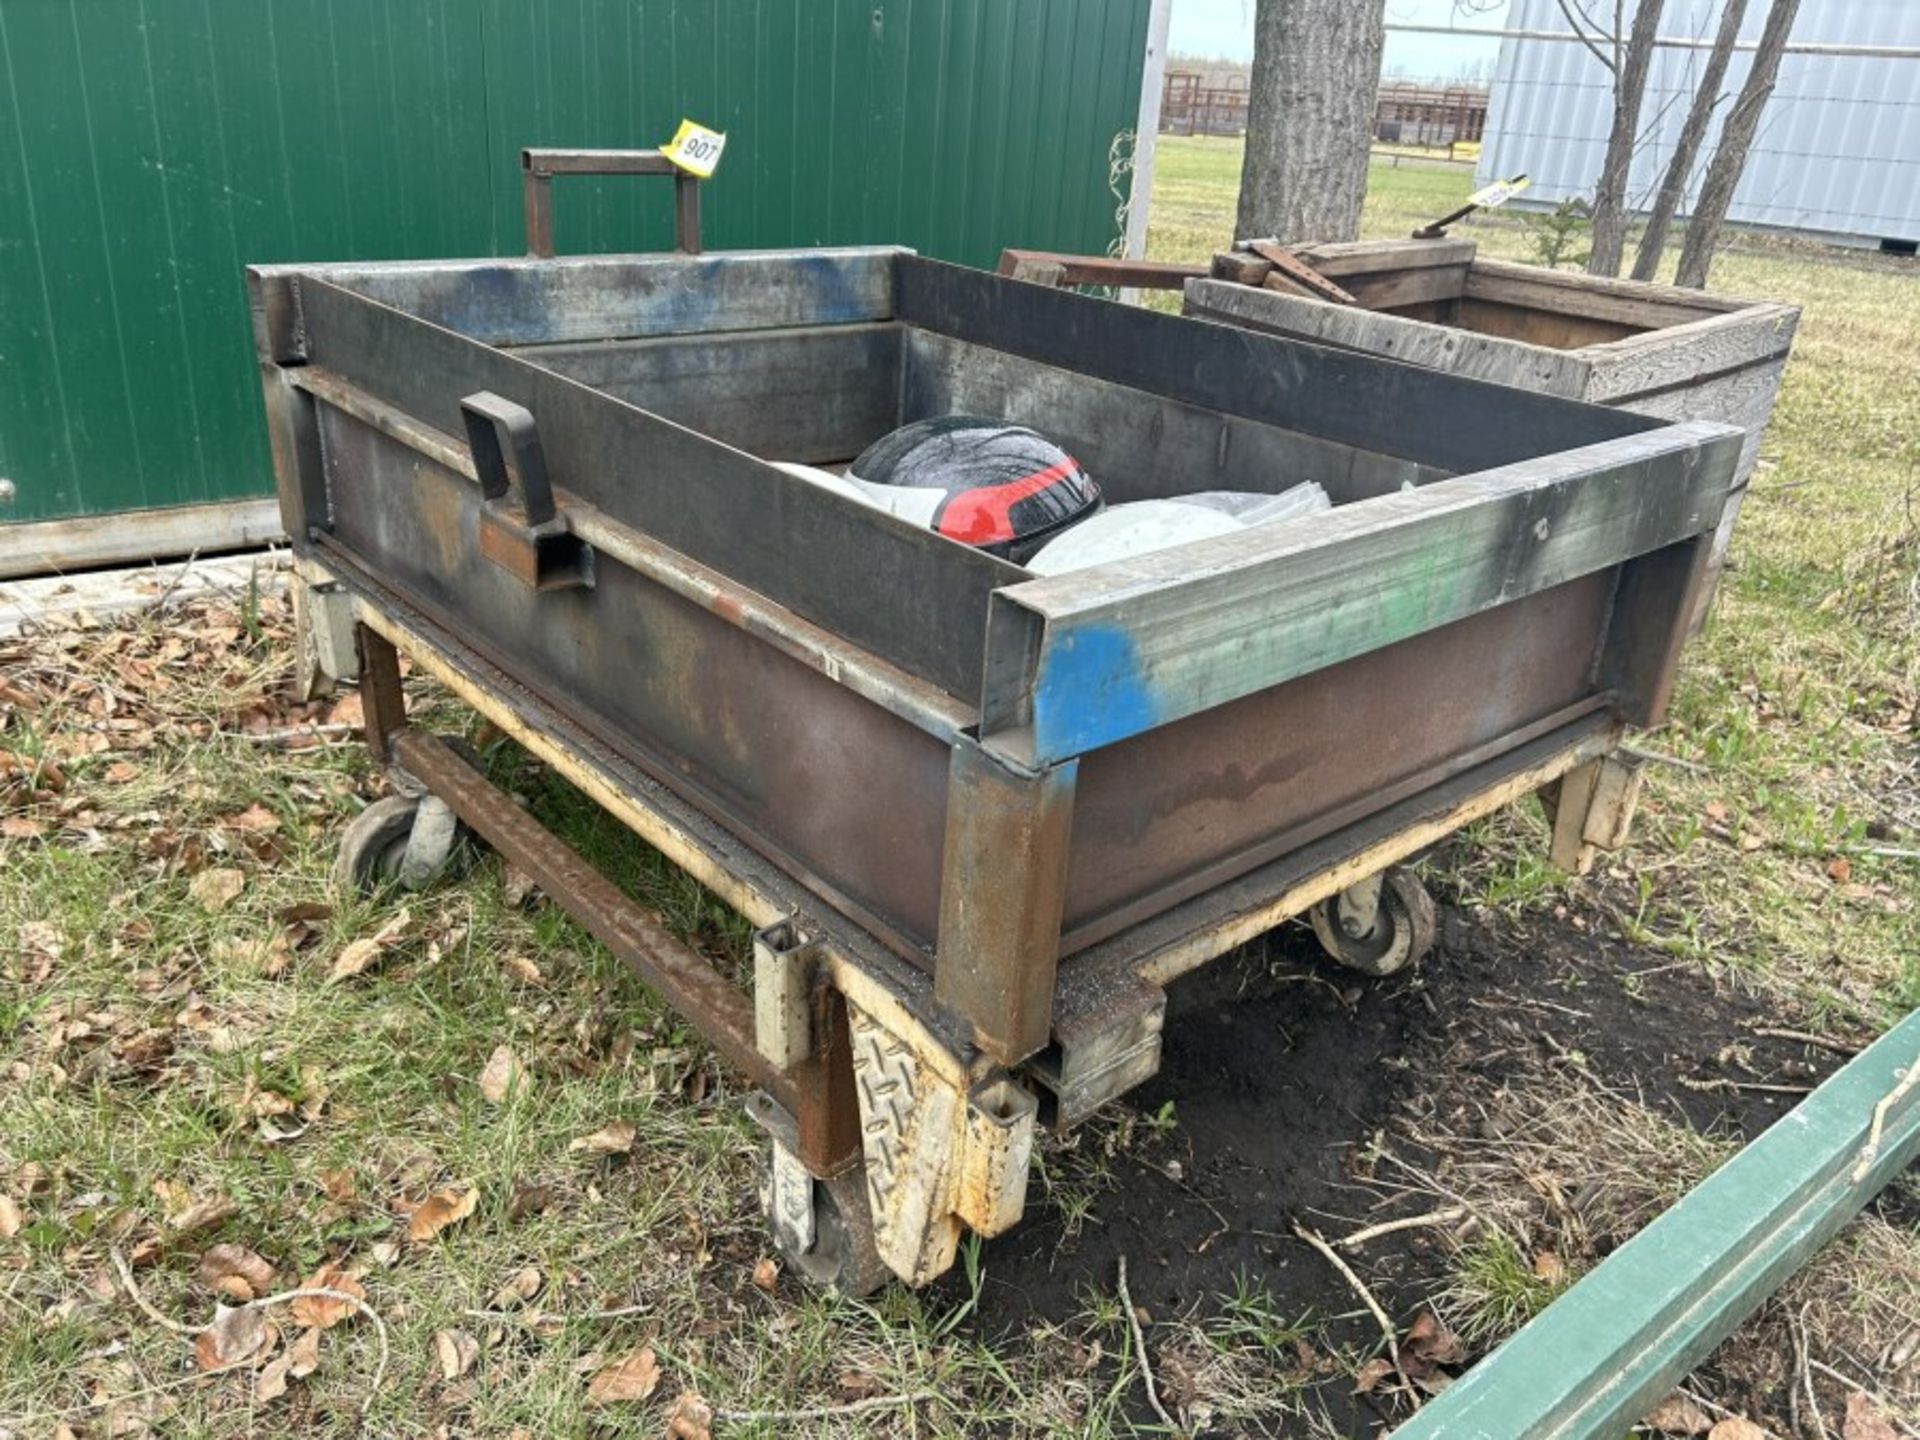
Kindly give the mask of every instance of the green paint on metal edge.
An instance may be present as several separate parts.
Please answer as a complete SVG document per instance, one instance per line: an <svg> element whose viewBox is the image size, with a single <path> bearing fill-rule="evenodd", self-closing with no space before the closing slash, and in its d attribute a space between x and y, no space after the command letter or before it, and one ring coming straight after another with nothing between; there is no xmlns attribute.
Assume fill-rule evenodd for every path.
<svg viewBox="0 0 1920 1440"><path fill-rule="evenodd" d="M1876 1107L1920 1061L1920 1012L1914 1013L1844 1068L1407 1423L1393 1432L1393 1440L1617 1440L1771 1293L1920 1153L1920 1086L1915 1086L1886 1114L1883 1135L1863 1177L1856 1183Z"/></svg>

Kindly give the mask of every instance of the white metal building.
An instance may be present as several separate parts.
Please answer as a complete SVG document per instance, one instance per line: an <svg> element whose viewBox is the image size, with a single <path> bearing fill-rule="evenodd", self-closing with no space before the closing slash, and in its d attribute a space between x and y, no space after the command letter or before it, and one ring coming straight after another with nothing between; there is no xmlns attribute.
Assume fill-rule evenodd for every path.
<svg viewBox="0 0 1920 1440"><path fill-rule="evenodd" d="M1911 253L1920 238L1920 0L1803 0L1776 86L1730 211L1731 221ZM1480 166L1481 181L1527 172L1535 205L1591 194L1602 164L1611 115L1611 74L1585 46L1568 41L1510 36L1501 42ZM1705 48L1664 44L1657 50L1642 113L1642 142L1632 169L1630 199L1637 209L1651 201L1707 59ZM1712 40L1722 0L1667 0L1659 33L1665 40ZM1556 0L1512 0L1508 31L1568 31ZM1723 117L1751 65L1751 49L1736 52L1727 74L1719 117ZM1745 44L1758 39L1768 0L1750 0L1741 35ZM1692 179L1696 190L1718 132L1718 117ZM1892 49L1905 54L1862 54Z"/></svg>

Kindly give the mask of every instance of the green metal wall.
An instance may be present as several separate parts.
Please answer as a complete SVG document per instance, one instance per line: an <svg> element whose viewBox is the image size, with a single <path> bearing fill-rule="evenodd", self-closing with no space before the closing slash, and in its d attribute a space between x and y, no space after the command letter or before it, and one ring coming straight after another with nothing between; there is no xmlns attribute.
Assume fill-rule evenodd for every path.
<svg viewBox="0 0 1920 1440"><path fill-rule="evenodd" d="M1102 251L1116 235L1107 146L1135 120L1150 0L229 0L0 0L0 473L19 489L2 522L260 495L272 489L241 275L246 262L515 254L523 249L517 155L523 145L642 147L666 140L683 114L729 132L728 152L702 206L710 248L898 241L934 255L990 266L1004 245ZM660 249L670 245L670 188L663 181L575 179L556 183L556 236L560 251Z"/></svg>

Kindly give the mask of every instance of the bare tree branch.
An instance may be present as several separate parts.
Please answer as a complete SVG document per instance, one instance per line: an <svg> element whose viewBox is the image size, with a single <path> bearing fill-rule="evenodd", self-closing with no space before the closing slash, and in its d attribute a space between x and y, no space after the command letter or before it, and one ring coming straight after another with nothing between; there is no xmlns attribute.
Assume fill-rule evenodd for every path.
<svg viewBox="0 0 1920 1440"><path fill-rule="evenodd" d="M1628 219L1627 191L1643 102L1665 0L1640 0L1634 12L1621 68L1616 72L1613 115L1605 157L1595 191L1592 224L1593 241L1587 267L1590 274L1616 276L1623 256Z"/></svg>
<svg viewBox="0 0 1920 1440"><path fill-rule="evenodd" d="M1714 42L1665 173L1661 181L1641 237L1631 275L1634 280L1649 281L1657 274L1673 220L1685 192L1714 112L1722 96L1721 89L1746 11L1748 0L1725 0Z"/></svg>
<svg viewBox="0 0 1920 1440"><path fill-rule="evenodd" d="M1748 75L1724 125L1685 236L1676 277L1676 284L1703 289L1719 235L1762 116L1773 90L1800 0L1773 0Z"/></svg>
<svg viewBox="0 0 1920 1440"><path fill-rule="evenodd" d="M1611 72L1618 73L1615 61L1602 51L1575 13L1577 7L1569 0L1557 0L1558 5L1575 35L1597 60Z"/></svg>

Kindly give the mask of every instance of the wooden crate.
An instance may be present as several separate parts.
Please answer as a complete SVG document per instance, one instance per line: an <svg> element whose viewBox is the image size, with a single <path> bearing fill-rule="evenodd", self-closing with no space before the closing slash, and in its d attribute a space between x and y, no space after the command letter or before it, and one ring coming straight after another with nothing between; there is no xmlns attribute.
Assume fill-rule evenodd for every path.
<svg viewBox="0 0 1920 1440"><path fill-rule="evenodd" d="M1712 552L1712 579L1716 585L1799 318L1797 306L1481 259L1472 241L1448 238L1321 245L1298 249L1299 256L1354 295L1357 306L1336 305L1294 290L1277 275L1260 288L1217 279L1193 279L1185 285L1185 314L1391 358L1545 393L1595 402L1669 419L1710 419L1741 426L1748 436ZM1692 624L1697 630L1714 591L1705 588Z"/></svg>

